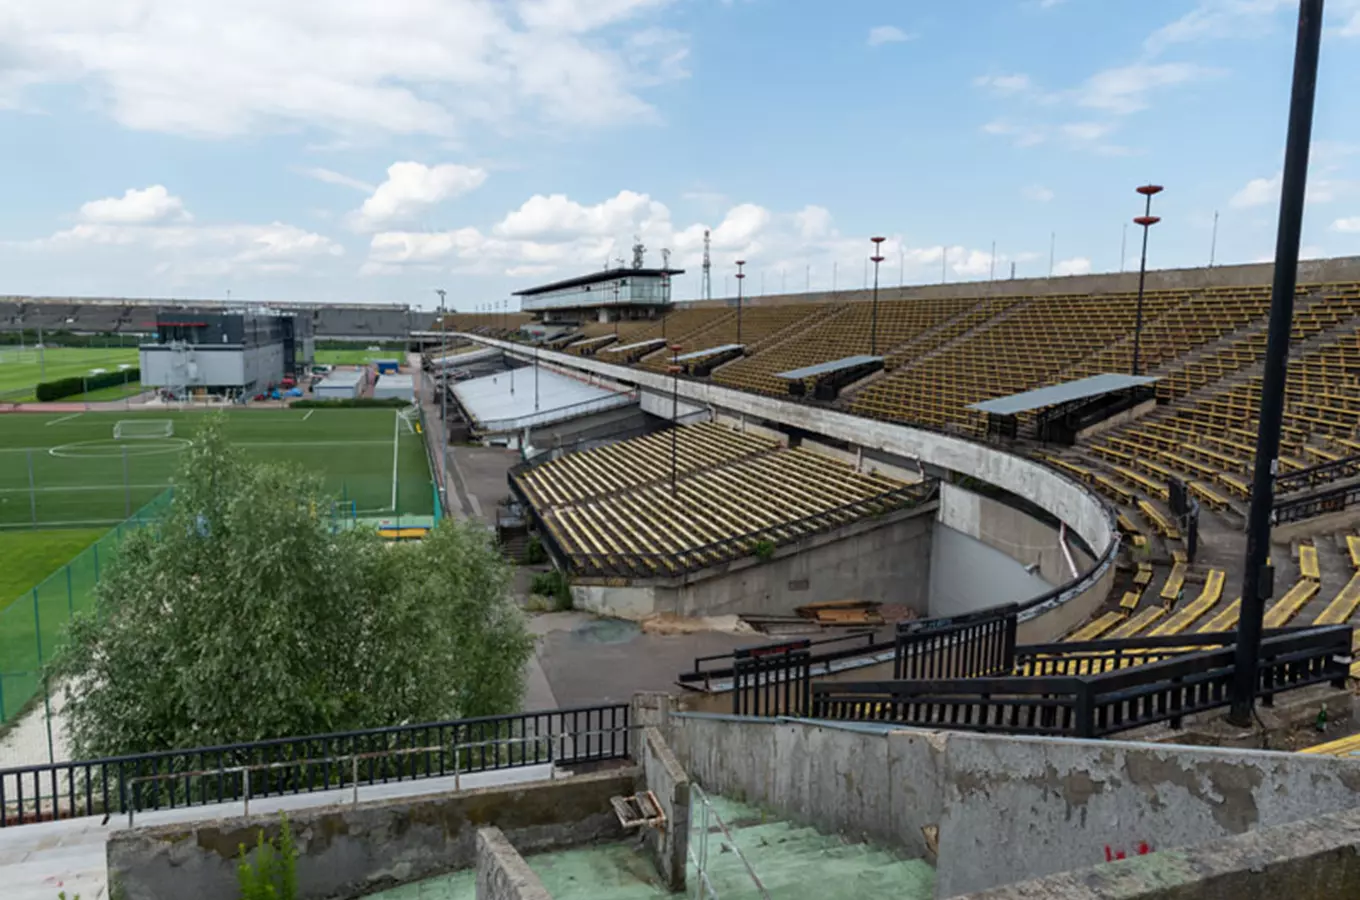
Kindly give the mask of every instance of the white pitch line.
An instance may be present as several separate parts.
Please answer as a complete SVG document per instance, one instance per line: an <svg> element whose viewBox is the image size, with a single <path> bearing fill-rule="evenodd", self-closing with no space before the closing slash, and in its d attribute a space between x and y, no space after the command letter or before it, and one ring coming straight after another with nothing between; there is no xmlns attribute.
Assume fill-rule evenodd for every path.
<svg viewBox="0 0 1360 900"><path fill-rule="evenodd" d="M61 423L78 417L84 415L84 412L82 411L45 422L45 426L49 426Z"/></svg>
<svg viewBox="0 0 1360 900"><path fill-rule="evenodd" d="M315 411L315 409L310 409L305 414L302 419L303 422L307 421Z"/></svg>
<svg viewBox="0 0 1360 900"><path fill-rule="evenodd" d="M392 495L391 506L394 511L397 507L398 479L398 448L400 421L400 413L394 410L393 462L392 487Z"/></svg>

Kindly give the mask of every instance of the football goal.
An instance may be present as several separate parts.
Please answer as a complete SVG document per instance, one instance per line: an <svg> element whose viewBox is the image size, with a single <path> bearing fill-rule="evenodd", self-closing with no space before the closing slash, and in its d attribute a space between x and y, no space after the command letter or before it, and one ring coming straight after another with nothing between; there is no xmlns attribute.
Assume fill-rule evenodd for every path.
<svg viewBox="0 0 1360 900"><path fill-rule="evenodd" d="M156 438L168 438L174 436L174 424L172 420L120 420L115 423L113 434L114 440L122 440Z"/></svg>

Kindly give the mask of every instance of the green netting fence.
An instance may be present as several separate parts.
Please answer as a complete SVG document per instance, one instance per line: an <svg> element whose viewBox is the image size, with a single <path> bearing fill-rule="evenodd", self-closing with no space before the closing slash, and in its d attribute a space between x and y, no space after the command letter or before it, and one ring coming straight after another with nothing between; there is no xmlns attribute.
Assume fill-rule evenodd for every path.
<svg viewBox="0 0 1360 900"><path fill-rule="evenodd" d="M117 525L60 569L0 612L0 723L12 720L41 689L43 666L61 650L67 637L67 627L75 613L93 608L95 600L95 586L116 558L123 539L133 531L157 520L171 503L172 489L165 489L126 520Z"/></svg>

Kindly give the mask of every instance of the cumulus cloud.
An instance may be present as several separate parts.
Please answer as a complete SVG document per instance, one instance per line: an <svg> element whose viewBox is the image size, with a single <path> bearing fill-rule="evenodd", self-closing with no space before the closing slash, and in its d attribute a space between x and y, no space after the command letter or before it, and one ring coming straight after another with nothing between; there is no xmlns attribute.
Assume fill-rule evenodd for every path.
<svg viewBox="0 0 1360 900"><path fill-rule="evenodd" d="M1031 90L1033 86L1028 75L1020 73L1012 74L988 75L976 77L973 82L975 86L991 90L1000 95L1013 95Z"/></svg>
<svg viewBox="0 0 1360 900"><path fill-rule="evenodd" d="M1344 233L1360 233L1360 216L1339 218L1334 221L1331 226L1333 230Z"/></svg>
<svg viewBox="0 0 1360 900"><path fill-rule="evenodd" d="M326 0L230 3L200 0L45 0L13 7L16 14L0 18L0 57L7 63L0 81L0 103L40 102L40 85L74 85L83 89L120 124L135 129L214 137L305 126L358 135L377 133L457 136L485 123L504 128L559 124L572 127L606 125L655 114L637 89L682 74L674 61L684 58L684 35L627 45L629 34L647 30L642 20L668 0L525 0L516 4L468 0L387 0L381 3L333 3Z"/></svg>
<svg viewBox="0 0 1360 900"><path fill-rule="evenodd" d="M648 195L626 190L598 204L587 206L571 200L565 194L536 195L506 216L494 229L497 235L519 239L579 237L583 236L600 237L635 231L651 221L661 222L669 219L669 212L664 205L654 202Z"/></svg>
<svg viewBox="0 0 1360 900"><path fill-rule="evenodd" d="M184 221L190 218L180 197L172 196L163 185L156 184L144 189L127 189L122 197L112 197L89 201L80 207L80 217L84 222L110 224L145 224L170 221Z"/></svg>
<svg viewBox="0 0 1360 900"><path fill-rule="evenodd" d="M1083 257L1075 257L1059 261L1054 265L1053 274L1057 276L1065 276L1089 274L1092 270L1090 259Z"/></svg>
<svg viewBox="0 0 1360 900"><path fill-rule="evenodd" d="M896 26L890 25L881 25L870 28L867 40L868 46L875 47L891 43L898 43L912 40L916 36Z"/></svg>
<svg viewBox="0 0 1360 900"><path fill-rule="evenodd" d="M476 189L486 180L487 174L484 169L453 164L444 164L433 166L408 161L394 163L388 168L386 179L351 217L351 224L358 230L375 231L392 224L410 220L438 204Z"/></svg>
<svg viewBox="0 0 1360 900"><path fill-rule="evenodd" d="M238 273L271 273L296 272L317 261L343 256L343 248L329 237L284 223L193 225L182 201L158 185L142 190L128 190L122 198L106 198L81 205L77 224L40 239L9 243L11 247L35 253L61 255L97 263L101 252L115 251L118 262L139 264L158 276L185 278L216 277Z"/></svg>

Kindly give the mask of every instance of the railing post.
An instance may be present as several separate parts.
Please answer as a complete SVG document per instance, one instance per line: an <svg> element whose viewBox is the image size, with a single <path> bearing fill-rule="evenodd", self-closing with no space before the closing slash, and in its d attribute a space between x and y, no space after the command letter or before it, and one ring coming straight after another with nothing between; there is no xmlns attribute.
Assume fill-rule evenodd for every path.
<svg viewBox="0 0 1360 900"><path fill-rule="evenodd" d="M1076 726L1077 736L1083 738L1095 738L1095 719L1094 688L1091 682L1083 680L1078 682L1078 688L1076 698Z"/></svg>

